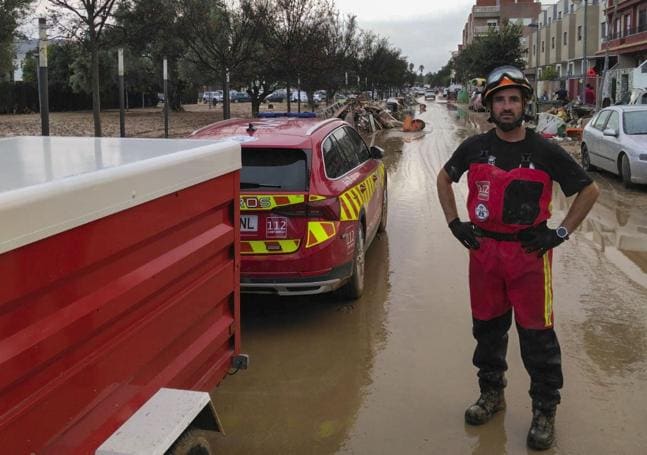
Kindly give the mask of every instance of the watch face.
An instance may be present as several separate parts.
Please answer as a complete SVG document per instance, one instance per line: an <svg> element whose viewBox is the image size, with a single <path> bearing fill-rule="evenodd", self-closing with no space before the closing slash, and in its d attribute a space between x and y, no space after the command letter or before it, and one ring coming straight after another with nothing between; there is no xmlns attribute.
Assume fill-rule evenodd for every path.
<svg viewBox="0 0 647 455"><path fill-rule="evenodd" d="M568 235L568 231L565 227L561 226L557 228L556 233L558 237L563 239L567 237Z"/></svg>

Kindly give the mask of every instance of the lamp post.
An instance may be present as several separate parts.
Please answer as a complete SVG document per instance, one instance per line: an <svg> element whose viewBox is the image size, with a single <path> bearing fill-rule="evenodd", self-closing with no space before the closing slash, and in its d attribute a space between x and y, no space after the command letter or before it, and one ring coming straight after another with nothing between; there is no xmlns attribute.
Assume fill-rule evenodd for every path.
<svg viewBox="0 0 647 455"><path fill-rule="evenodd" d="M587 10L588 0L572 0L574 4L580 5L583 1L584 3L583 26L582 24L583 34L583 45L582 68L582 84L580 88L580 100L582 104L585 104L585 89L587 77L588 69L587 46Z"/></svg>

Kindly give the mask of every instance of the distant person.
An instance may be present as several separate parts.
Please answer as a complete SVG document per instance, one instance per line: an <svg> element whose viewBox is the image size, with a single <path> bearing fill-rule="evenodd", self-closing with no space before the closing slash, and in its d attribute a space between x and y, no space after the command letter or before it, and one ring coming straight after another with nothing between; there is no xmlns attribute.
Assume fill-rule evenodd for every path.
<svg viewBox="0 0 647 455"><path fill-rule="evenodd" d="M589 212L599 194L598 188L588 175L562 147L546 140L532 130L523 126L524 109L534 93L531 84L517 67L506 65L495 69L489 74L483 98L495 127L488 132L471 137L462 142L438 174L437 181L438 197L450 230L463 246L469 249L469 283L472 317L472 333L477 342L472 361L477 370L480 398L465 411L465 422L470 425L484 425L498 412L505 409L504 389L506 385L508 334L514 316L520 344L523 363L530 377L530 395L532 402L532 419L526 442L531 449L546 450L555 443L555 415L563 382L560 348L553 324L552 250L567 240ZM546 224L551 212L553 181L557 182L566 196L577 194L560 226L555 230ZM460 221L452 183L457 183L467 171L467 199L468 221Z"/></svg>
<svg viewBox="0 0 647 455"><path fill-rule="evenodd" d="M568 97L568 93L565 89L564 87L559 87L561 88L556 91L556 99L562 103L563 106L569 102Z"/></svg>
<svg viewBox="0 0 647 455"><path fill-rule="evenodd" d="M547 90L546 92L545 90L540 98L541 101L548 101L549 98Z"/></svg>
<svg viewBox="0 0 647 455"><path fill-rule="evenodd" d="M592 105L594 105L596 101L595 98L595 93L591 84L587 83L585 87L585 104Z"/></svg>

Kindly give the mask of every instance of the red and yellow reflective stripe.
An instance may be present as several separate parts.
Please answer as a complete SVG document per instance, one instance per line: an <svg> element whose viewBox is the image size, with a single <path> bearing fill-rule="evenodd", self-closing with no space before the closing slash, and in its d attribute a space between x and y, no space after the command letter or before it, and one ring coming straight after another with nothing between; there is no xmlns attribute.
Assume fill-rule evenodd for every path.
<svg viewBox="0 0 647 455"><path fill-rule="evenodd" d="M336 226L335 222L325 222L318 221L314 222L308 222L308 232L307 236L306 249L322 243L335 236L336 232Z"/></svg>
<svg viewBox="0 0 647 455"><path fill-rule="evenodd" d="M301 194L295 195L269 195L265 194L261 195L253 194L241 194L240 199L240 211L257 210L271 210L277 207L285 206L304 203L305 199L305 196Z"/></svg>
<svg viewBox="0 0 647 455"><path fill-rule="evenodd" d="M552 312L553 302L552 279L551 263L549 258L550 252L548 252L543 255L544 288L544 294L545 298L544 305L544 319L545 327L552 327Z"/></svg>
<svg viewBox="0 0 647 455"><path fill-rule="evenodd" d="M358 220L362 207L370 201L378 187L383 187L384 182L385 170L384 165L381 163L377 170L367 178L361 182L340 195L339 199L341 207L340 221L353 221ZM372 178L376 173L377 179Z"/></svg>
<svg viewBox="0 0 647 455"><path fill-rule="evenodd" d="M241 241L241 254L283 254L292 253L298 250L300 243L300 239L289 239L287 240L263 240Z"/></svg>

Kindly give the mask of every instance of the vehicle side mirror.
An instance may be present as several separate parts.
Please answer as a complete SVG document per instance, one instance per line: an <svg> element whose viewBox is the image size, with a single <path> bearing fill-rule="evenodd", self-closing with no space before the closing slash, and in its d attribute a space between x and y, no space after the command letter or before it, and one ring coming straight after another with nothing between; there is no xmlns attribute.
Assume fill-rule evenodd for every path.
<svg viewBox="0 0 647 455"><path fill-rule="evenodd" d="M370 149L370 157L373 159L382 159L384 156L384 151L385 150L380 147L376 146L371 146Z"/></svg>
<svg viewBox="0 0 647 455"><path fill-rule="evenodd" d="M603 135L606 136L610 136L617 137L618 135L618 131L612 128L608 128L603 130Z"/></svg>

